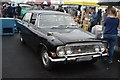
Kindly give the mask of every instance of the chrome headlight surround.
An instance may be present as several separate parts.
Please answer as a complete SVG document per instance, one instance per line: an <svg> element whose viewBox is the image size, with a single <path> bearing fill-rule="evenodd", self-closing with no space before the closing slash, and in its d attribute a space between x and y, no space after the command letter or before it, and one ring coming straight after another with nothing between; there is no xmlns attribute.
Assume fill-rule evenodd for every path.
<svg viewBox="0 0 120 80"><path fill-rule="evenodd" d="M101 43L103 44L96 45L94 46L95 52L104 52L105 51L107 47L107 43Z"/></svg>
<svg viewBox="0 0 120 80"><path fill-rule="evenodd" d="M100 45L101 52L104 52L108 46L107 42L103 42L102 45Z"/></svg>
<svg viewBox="0 0 120 80"><path fill-rule="evenodd" d="M71 46L67 46L66 45L65 50L66 55L71 55L73 53L72 48Z"/></svg>
<svg viewBox="0 0 120 80"><path fill-rule="evenodd" d="M62 57L66 55L71 55L73 51L72 52L72 47L70 46L58 46L57 48L57 52L56 50L58 57Z"/></svg>
<svg viewBox="0 0 120 80"><path fill-rule="evenodd" d="M99 45L95 45L94 48L95 52L100 52L100 46Z"/></svg>
<svg viewBox="0 0 120 80"><path fill-rule="evenodd" d="M57 56L61 57L65 56L65 47L63 46L58 46L56 51L57 55Z"/></svg>

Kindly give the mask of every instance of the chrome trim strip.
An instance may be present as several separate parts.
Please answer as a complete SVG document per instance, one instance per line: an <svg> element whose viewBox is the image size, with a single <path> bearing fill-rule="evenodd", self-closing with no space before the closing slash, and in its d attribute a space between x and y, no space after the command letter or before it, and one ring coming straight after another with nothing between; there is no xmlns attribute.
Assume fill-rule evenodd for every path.
<svg viewBox="0 0 120 80"><path fill-rule="evenodd" d="M66 55L67 56L71 56L69 57L74 56L82 56L89 55L102 54L102 52L93 52L89 53L84 53L74 54Z"/></svg>
<svg viewBox="0 0 120 80"><path fill-rule="evenodd" d="M65 61L65 58L57 59L52 59L51 57L47 57L53 62L56 62Z"/></svg>
<svg viewBox="0 0 120 80"><path fill-rule="evenodd" d="M93 55L94 59L96 57L100 57L102 55Z"/></svg>
<svg viewBox="0 0 120 80"><path fill-rule="evenodd" d="M107 55L109 54L106 53L102 54L102 56L109 56Z"/></svg>
<svg viewBox="0 0 120 80"><path fill-rule="evenodd" d="M66 46L75 46L88 45L101 45L103 43L101 42L91 42L87 43L79 43L69 44L64 45Z"/></svg>
<svg viewBox="0 0 120 80"><path fill-rule="evenodd" d="M49 59L53 62L63 62L67 60L68 61L77 60L75 59L80 58L80 54L79 56L75 57L74 56L70 58L69 57L57 59L52 59L50 56ZM99 54L93 55L87 55L92 57L95 58L102 56L107 56L107 53L103 54ZM84 56L86 55L81 55L81 57ZM82 61L82 60L81 59L81 61Z"/></svg>

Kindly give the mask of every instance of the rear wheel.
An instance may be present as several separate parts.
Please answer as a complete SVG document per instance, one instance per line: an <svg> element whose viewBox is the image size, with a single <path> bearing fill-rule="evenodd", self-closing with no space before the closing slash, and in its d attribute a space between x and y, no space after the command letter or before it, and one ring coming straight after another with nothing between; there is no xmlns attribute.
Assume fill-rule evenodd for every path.
<svg viewBox="0 0 120 80"><path fill-rule="evenodd" d="M21 43L25 44L25 42L22 36L21 32L19 32L20 38Z"/></svg>

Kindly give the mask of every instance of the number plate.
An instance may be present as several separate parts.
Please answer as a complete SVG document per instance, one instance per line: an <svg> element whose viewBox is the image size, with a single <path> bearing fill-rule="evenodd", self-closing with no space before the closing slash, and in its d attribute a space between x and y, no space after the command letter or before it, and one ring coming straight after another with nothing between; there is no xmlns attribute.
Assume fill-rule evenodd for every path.
<svg viewBox="0 0 120 80"><path fill-rule="evenodd" d="M77 62L84 61L88 61L92 59L92 57L90 56L84 56L77 58L76 62L77 60Z"/></svg>

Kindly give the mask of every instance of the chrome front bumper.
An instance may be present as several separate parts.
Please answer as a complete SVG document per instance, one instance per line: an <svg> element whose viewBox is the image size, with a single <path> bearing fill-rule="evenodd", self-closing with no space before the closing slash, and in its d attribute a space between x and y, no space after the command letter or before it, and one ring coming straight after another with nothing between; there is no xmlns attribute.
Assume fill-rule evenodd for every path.
<svg viewBox="0 0 120 80"><path fill-rule="evenodd" d="M79 62L82 61L88 61L93 59L94 58L104 57L107 56L107 53L101 54L103 53L98 53L92 52L94 53L87 53L77 54L69 55L65 55L64 58L54 59L50 57L48 58L52 61L50 62L59 62L72 61L76 61L77 59L81 59ZM91 59L82 59L84 57L91 57Z"/></svg>

